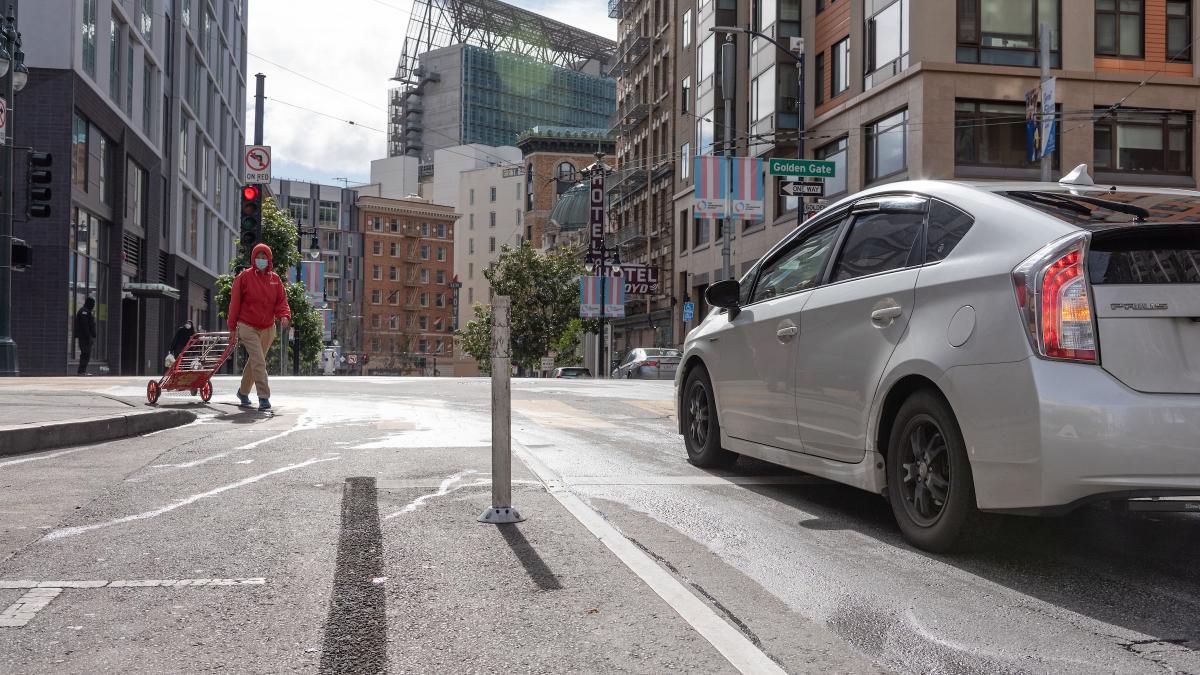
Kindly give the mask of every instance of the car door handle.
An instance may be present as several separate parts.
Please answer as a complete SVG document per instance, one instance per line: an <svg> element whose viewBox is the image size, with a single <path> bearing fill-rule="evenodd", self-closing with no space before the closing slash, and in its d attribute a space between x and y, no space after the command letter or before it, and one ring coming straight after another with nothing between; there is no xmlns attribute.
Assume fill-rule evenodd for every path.
<svg viewBox="0 0 1200 675"><path fill-rule="evenodd" d="M894 320L902 315L903 311L902 307L895 305L873 310L871 314L871 319L873 323L879 326L885 327L894 322Z"/></svg>
<svg viewBox="0 0 1200 675"><path fill-rule="evenodd" d="M800 329L796 326L789 326L778 330L776 333L778 339L785 341L797 335Z"/></svg>

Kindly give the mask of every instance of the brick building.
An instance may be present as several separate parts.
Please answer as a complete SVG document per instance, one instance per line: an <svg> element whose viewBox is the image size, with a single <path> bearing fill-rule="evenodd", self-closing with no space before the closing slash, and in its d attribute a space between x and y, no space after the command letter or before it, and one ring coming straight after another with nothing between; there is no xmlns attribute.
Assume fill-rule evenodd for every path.
<svg viewBox="0 0 1200 675"><path fill-rule="evenodd" d="M537 126L521 134L517 143L523 155L525 179L524 237L540 249L552 249L560 244L560 229L549 222L550 211L568 189L582 179L582 170L596 161L595 153L600 152L611 158L615 145L607 131L602 129Z"/></svg>
<svg viewBox="0 0 1200 675"><path fill-rule="evenodd" d="M364 244L362 322L363 350L368 360L362 370L364 375L453 375L453 293L449 286L454 274L454 228L459 215L451 208L416 198L400 199L360 196L356 205Z"/></svg>

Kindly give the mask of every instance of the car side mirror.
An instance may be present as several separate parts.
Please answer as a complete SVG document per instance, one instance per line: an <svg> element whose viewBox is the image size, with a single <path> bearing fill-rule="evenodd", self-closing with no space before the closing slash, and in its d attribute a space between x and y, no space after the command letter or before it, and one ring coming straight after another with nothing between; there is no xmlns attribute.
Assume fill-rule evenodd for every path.
<svg viewBox="0 0 1200 675"><path fill-rule="evenodd" d="M706 301L711 305L715 307L732 310L736 310L739 306L740 294L740 282L735 279L730 279L718 282L708 287L705 292Z"/></svg>

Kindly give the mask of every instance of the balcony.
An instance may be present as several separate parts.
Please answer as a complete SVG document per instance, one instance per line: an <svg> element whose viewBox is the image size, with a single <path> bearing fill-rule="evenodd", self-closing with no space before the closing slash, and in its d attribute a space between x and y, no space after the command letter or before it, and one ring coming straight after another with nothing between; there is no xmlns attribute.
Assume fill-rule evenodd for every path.
<svg viewBox="0 0 1200 675"><path fill-rule="evenodd" d="M406 286L418 287L424 284L416 277L406 277L405 282L404 282Z"/></svg>
<svg viewBox="0 0 1200 675"><path fill-rule="evenodd" d="M646 170L639 168L621 170L615 173L613 181L607 189L608 193L613 196L614 201L619 201L619 199L637 192L646 187Z"/></svg>
<svg viewBox="0 0 1200 675"><path fill-rule="evenodd" d="M638 35L635 37L627 37L625 41L626 48L621 56L628 61L631 67L637 65L641 60L649 51L651 43L651 39L647 36L643 35Z"/></svg>
<svg viewBox="0 0 1200 675"><path fill-rule="evenodd" d="M631 247L644 244L646 240L646 236L642 225L627 225L619 230L617 238L618 242L621 247Z"/></svg>

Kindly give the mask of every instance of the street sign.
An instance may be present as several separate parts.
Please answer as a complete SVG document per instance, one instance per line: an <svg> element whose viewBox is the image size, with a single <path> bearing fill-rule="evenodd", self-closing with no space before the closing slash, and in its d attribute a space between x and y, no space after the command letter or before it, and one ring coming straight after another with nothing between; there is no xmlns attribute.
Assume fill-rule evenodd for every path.
<svg viewBox="0 0 1200 675"><path fill-rule="evenodd" d="M823 182L808 183L797 181L784 181L780 183L780 195L789 197L804 196L824 196L825 192L825 187Z"/></svg>
<svg viewBox="0 0 1200 675"><path fill-rule="evenodd" d="M816 213L820 211L827 206L828 202L824 200L820 200L816 202L804 204L804 212L806 215Z"/></svg>
<svg viewBox="0 0 1200 675"><path fill-rule="evenodd" d="M768 163L768 170L771 175L780 176L792 176L830 178L835 177L835 162L827 160L794 159L782 158L769 158Z"/></svg>
<svg viewBox="0 0 1200 675"><path fill-rule="evenodd" d="M589 211L590 249L593 255L602 256L605 240L604 236L605 204L605 179L603 171L594 171L590 181L589 192Z"/></svg>
<svg viewBox="0 0 1200 675"><path fill-rule="evenodd" d="M691 302L685 302L683 306L683 320L685 323L690 321L693 319L695 310L695 303Z"/></svg>
<svg viewBox="0 0 1200 675"><path fill-rule="evenodd" d="M244 159L245 183L252 184L266 184L271 182L271 146L250 145L245 147Z"/></svg>
<svg viewBox="0 0 1200 675"><path fill-rule="evenodd" d="M623 263L621 266L624 279L625 295L645 295L658 293L660 288L660 281L659 268L636 263L631 264Z"/></svg>
<svg viewBox="0 0 1200 675"><path fill-rule="evenodd" d="M555 359L551 357L543 357L540 362L541 370L553 370L555 366Z"/></svg>

